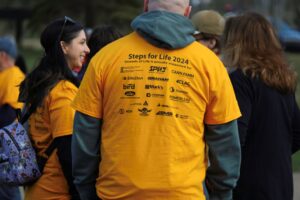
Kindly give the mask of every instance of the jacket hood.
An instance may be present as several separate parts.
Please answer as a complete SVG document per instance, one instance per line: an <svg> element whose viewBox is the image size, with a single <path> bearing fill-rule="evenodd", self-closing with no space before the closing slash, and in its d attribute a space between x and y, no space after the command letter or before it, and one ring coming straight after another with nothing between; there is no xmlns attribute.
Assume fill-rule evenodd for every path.
<svg viewBox="0 0 300 200"><path fill-rule="evenodd" d="M135 18L131 24L132 28L142 37L150 43L160 48L173 49L177 49L182 48L186 46L195 41L193 34L196 31L189 19L181 15L169 12L163 11L152 11L148 12L142 14Z"/></svg>

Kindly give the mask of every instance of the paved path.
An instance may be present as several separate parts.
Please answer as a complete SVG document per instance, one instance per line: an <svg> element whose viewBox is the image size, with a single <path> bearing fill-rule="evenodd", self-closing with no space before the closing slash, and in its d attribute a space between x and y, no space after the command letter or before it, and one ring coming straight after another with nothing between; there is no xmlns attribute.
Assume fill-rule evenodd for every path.
<svg viewBox="0 0 300 200"><path fill-rule="evenodd" d="M294 200L300 200L300 172L296 173L294 173Z"/></svg>

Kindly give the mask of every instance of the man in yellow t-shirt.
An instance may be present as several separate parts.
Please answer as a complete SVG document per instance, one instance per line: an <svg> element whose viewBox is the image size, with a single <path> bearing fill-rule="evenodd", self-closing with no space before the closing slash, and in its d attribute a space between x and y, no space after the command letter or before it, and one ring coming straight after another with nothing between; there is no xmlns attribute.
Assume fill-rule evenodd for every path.
<svg viewBox="0 0 300 200"><path fill-rule="evenodd" d="M192 35L195 31L191 23L187 18L191 10L188 0L145 0L145 13L137 17L132 23L134 32L116 41L105 47L93 57L91 61L73 104L76 110L72 143L73 173L76 185L82 200L99 198L103 200L115 199L134 200L205 200L202 183L206 182L209 189L211 199L232 199L232 190L235 185L239 174L240 158L240 150L236 120L241 115L236 100L226 69L214 53L195 41ZM206 143L209 147L210 165L207 170Z"/></svg>
<svg viewBox="0 0 300 200"><path fill-rule="evenodd" d="M14 43L10 38L4 37L0 37L0 128L10 124L16 119L16 109L21 109L23 104L18 103L19 89L19 85L24 78L24 74L21 71L15 64L15 60L17 56L17 51L16 47ZM1 185L0 188L0 199L20 200L20 193L17 187L13 187Z"/></svg>

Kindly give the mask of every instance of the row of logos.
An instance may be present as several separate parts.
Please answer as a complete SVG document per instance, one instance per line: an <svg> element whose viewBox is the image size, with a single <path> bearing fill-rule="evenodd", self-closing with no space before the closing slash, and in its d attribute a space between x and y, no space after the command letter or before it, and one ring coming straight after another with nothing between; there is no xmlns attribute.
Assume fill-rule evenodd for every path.
<svg viewBox="0 0 300 200"><path fill-rule="evenodd" d="M164 87L164 86L156 84L146 84L145 87L145 89L158 89L162 90ZM176 83L185 87L190 87L190 82L185 80L178 79L177 78ZM127 84L123 84L123 89L126 90L131 89L135 89L135 83L129 83Z"/></svg>
<svg viewBox="0 0 300 200"><path fill-rule="evenodd" d="M120 73L126 73L139 72L144 70L139 66L130 66L126 67L121 67L120 69ZM163 74L168 71L166 70L169 68L162 66L150 66L149 69L149 73L156 73ZM194 78L194 74L192 73L185 72L172 69L171 72L171 73L175 74L189 78ZM139 77L141 78L136 78L136 80L142 80L143 77ZM137 75L136 77L138 77Z"/></svg>
<svg viewBox="0 0 300 200"><path fill-rule="evenodd" d="M172 95L169 95L169 99L173 101L181 102L186 103L190 103L191 100L190 97L184 97ZM140 97L135 96L136 94L136 92L132 91L126 91L124 94L126 95L120 98L123 99L140 99ZM165 94L156 93L152 93L148 92L147 94L146 92L146 97L157 98L164 98L165 96Z"/></svg>
<svg viewBox="0 0 300 200"><path fill-rule="evenodd" d="M147 107L149 104L147 100L142 103L140 102L135 102L130 104L130 106L142 106L142 105ZM178 107L170 105L159 103L158 102L157 107L166 108L178 109Z"/></svg>
<svg viewBox="0 0 300 200"><path fill-rule="evenodd" d="M165 88L161 85L156 85L146 84L145 87L145 89L151 89L162 90ZM188 92L184 90L178 89L174 87L170 87L169 90L171 93L176 92L184 94L188 94ZM134 90L135 88L135 84L123 84L123 89L125 90ZM181 84L185 86L189 86L189 83L181 80L177 80L179 84ZM131 95L126 95L126 91L125 94L126 96L130 96ZM131 91L127 91L129 92Z"/></svg>
<svg viewBox="0 0 300 200"><path fill-rule="evenodd" d="M161 77L150 76L149 75L148 80L153 81L161 81L165 82L169 81L169 78ZM122 80L134 80L132 81L139 80L143 80L143 77L139 76L126 76L122 78L124 79Z"/></svg>
<svg viewBox="0 0 300 200"><path fill-rule="evenodd" d="M160 110L155 112L155 115L162 116L170 117L174 116L175 118L188 119L189 117L190 116L176 113L174 115L174 113L170 111L166 111ZM152 111L153 110L146 108L148 107L144 107L142 108L138 108L137 111L138 111L140 116L149 116L149 115ZM119 114L133 113L133 110L128 109L124 109L122 107L119 111Z"/></svg>

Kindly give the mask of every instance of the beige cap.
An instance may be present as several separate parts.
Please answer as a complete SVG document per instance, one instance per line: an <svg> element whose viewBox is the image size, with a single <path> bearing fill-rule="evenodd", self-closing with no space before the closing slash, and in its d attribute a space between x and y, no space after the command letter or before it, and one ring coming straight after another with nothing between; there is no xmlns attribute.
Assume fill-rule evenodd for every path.
<svg viewBox="0 0 300 200"><path fill-rule="evenodd" d="M225 23L225 19L218 12L211 10L201 10L203 11L199 11L193 15L191 20L194 25L196 29L196 30L195 34L200 33L207 33L216 35L220 36L223 34Z"/></svg>

